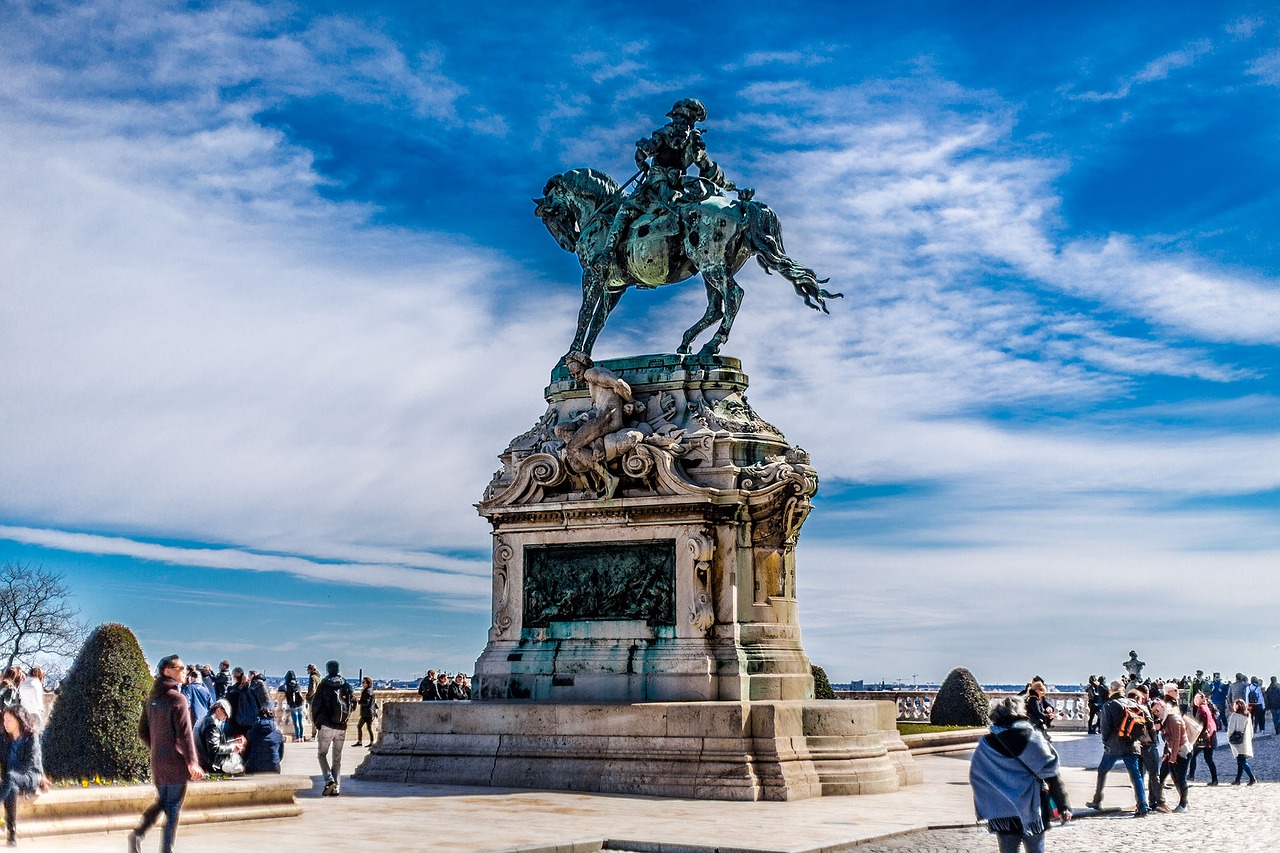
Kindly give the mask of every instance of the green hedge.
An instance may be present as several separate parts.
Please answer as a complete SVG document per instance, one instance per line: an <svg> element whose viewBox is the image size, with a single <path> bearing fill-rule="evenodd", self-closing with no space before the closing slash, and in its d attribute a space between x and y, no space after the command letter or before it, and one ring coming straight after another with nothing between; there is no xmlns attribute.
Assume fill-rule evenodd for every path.
<svg viewBox="0 0 1280 853"><path fill-rule="evenodd" d="M965 668L959 667L952 670L941 685L931 709L930 724L942 726L986 726L988 722L989 702L984 692L972 674Z"/></svg>
<svg viewBox="0 0 1280 853"><path fill-rule="evenodd" d="M145 779L149 774L149 753L138 735L138 726L144 705L154 679L136 638L126 626L108 623L96 628L80 651L61 687L43 738L45 771L53 779L89 779L122 780Z"/></svg>

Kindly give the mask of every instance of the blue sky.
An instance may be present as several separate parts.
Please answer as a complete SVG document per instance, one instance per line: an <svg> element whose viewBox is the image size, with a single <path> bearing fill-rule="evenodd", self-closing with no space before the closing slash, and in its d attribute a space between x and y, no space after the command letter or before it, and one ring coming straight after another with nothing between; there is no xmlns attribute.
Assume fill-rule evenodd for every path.
<svg viewBox="0 0 1280 853"><path fill-rule="evenodd" d="M0 400L0 555L64 571L87 618L131 624L152 659L169 652L279 671L332 657L379 676L471 668L488 627L488 534L473 509L503 447L542 413L541 387L572 336L579 270L533 218L531 201L551 174L586 164L627 178L633 146L680 96L704 100L711 156L780 214L791 255L822 272L846 298L818 317L775 278L744 271L745 303L726 353L743 358L755 406L811 452L824 483L798 549L805 648L836 679L936 680L962 664L987 682L1116 672L1131 647L1163 675L1207 669L1277 672L1280 559L1280 231L1280 18L1268 4L1089 4L1054 10L999 3L814 4L780 17L775 3L711 3L665 10L616 4L169 4L120 1L0 6ZM598 343L598 357L671 350L701 307L697 286L628 294Z"/></svg>

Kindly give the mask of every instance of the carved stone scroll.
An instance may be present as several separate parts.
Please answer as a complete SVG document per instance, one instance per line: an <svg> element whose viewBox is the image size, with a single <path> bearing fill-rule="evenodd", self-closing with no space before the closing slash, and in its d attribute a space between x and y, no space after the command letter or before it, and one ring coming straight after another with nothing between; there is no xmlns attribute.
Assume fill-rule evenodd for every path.
<svg viewBox="0 0 1280 853"><path fill-rule="evenodd" d="M690 617L693 627L705 636L716 622L713 601L711 563L714 553L714 542L709 532L705 530L688 538L688 546L693 558L693 579L694 585Z"/></svg>

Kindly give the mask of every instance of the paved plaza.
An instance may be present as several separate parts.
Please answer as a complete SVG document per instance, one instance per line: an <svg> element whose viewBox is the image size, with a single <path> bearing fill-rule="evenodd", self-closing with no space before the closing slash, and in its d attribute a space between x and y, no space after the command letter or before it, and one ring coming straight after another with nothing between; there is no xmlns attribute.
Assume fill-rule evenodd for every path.
<svg viewBox="0 0 1280 853"><path fill-rule="evenodd" d="M857 853L995 851L995 840L975 826L967 778L968 754L920 757L926 782L894 794L820 798L787 803L737 803L587 794L368 783L344 778L341 798L320 798L313 744L288 744L284 772L311 776L316 784L299 796L305 814L299 819L184 826L177 847L185 853L224 853L228 850L313 850L319 842L354 850L553 851L573 852L572 843L610 841L615 849L687 851L699 848L727 851L830 851L852 847ZM1123 811L1082 818L1048 834L1048 851L1094 853L1142 848L1232 853L1273 849L1280 834L1280 739L1267 736L1258 739L1255 769L1262 782L1254 787L1230 787L1235 765L1224 743L1220 751L1224 785L1208 789L1204 769L1191 792L1189 812L1136 820ZM1080 808L1091 794L1100 747L1098 738L1064 733L1056 739L1065 764L1064 776L1073 804ZM23 840L20 847L31 851L121 852L127 849L124 832ZM1104 807L1132 807L1132 796L1122 766L1109 775ZM365 749L348 746L343 759L348 772L365 756ZM152 830L143 850L159 850L159 832Z"/></svg>

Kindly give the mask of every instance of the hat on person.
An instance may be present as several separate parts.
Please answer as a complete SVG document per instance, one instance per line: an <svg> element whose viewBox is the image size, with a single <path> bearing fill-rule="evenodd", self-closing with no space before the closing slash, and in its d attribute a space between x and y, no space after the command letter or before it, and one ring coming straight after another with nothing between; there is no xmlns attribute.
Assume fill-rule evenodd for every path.
<svg viewBox="0 0 1280 853"><path fill-rule="evenodd" d="M227 699L223 698L216 701L210 711L221 708L229 718L231 715L231 705Z"/></svg>

